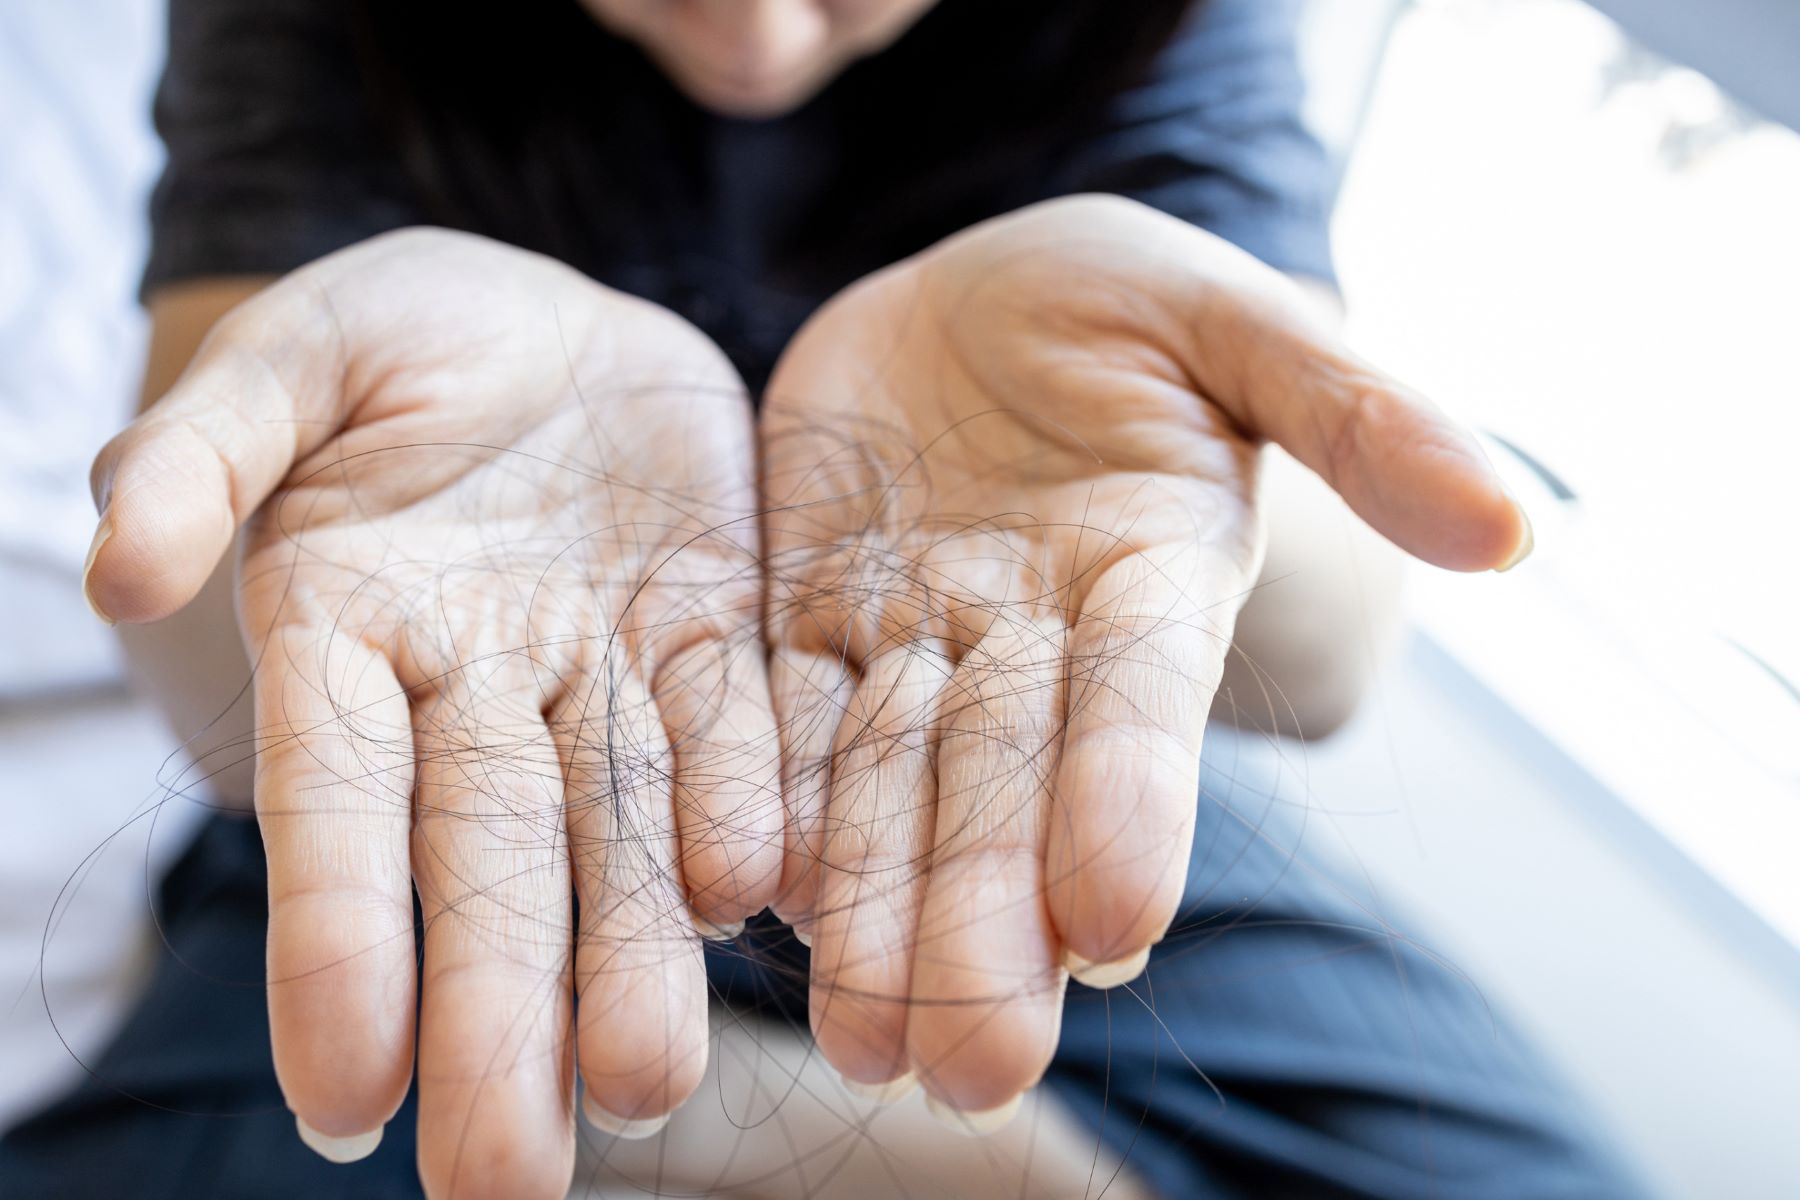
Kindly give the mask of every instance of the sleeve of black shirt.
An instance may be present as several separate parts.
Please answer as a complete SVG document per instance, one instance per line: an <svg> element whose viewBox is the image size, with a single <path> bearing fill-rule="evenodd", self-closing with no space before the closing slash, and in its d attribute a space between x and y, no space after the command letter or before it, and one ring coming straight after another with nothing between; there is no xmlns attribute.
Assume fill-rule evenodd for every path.
<svg viewBox="0 0 1800 1200"><path fill-rule="evenodd" d="M1334 282L1329 229L1337 177L1328 154L1303 122L1304 86L1296 54L1302 0L1196 0L1181 27L1134 84L1107 101L1089 137L1067 161L1057 187L1064 192L1094 191L1126 195L1219 235L1285 272Z"/></svg>
<svg viewBox="0 0 1800 1200"><path fill-rule="evenodd" d="M360 80L346 0L170 0L167 60L155 101L155 121L167 149L166 164L150 201L151 251L141 289L145 295L164 284L202 276L282 273L354 242L422 219L398 165L383 147Z"/></svg>

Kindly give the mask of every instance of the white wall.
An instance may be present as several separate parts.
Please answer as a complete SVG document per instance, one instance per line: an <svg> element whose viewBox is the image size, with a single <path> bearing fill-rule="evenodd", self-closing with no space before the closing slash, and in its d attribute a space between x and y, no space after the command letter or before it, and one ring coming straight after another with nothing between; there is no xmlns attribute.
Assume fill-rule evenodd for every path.
<svg viewBox="0 0 1800 1200"><path fill-rule="evenodd" d="M1516 725L1425 640L1414 637L1385 679L1378 698L1338 737L1305 749L1313 805L1342 814L1331 826L1377 881L1385 900L1420 913L1433 946L1469 973L1501 1008L1513 1013L1592 1103L1646 1177L1673 1198L1756 1200L1800 1196L1800 952L1759 931L1751 918L1672 862L1673 856L1523 726ZM1309 828L1328 841L1327 822L1313 822Z"/></svg>

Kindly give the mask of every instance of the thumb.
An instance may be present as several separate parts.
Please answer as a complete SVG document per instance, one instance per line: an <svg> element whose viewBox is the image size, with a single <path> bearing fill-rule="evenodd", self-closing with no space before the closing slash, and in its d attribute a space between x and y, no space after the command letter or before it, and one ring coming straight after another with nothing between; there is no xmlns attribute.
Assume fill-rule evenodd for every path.
<svg viewBox="0 0 1800 1200"><path fill-rule="evenodd" d="M340 423L344 351L330 308L309 281L292 276L243 303L219 321L173 389L101 449L90 476L99 518L82 583L89 605L107 623L158 621L185 606L199 592L243 523L286 476L296 461L335 433Z"/></svg>
<svg viewBox="0 0 1800 1200"><path fill-rule="evenodd" d="M1317 319L1302 293L1288 279L1263 271L1225 285L1215 281L1202 285L1187 309L1185 366L1203 392L1253 434L1274 440L1320 476L1371 526L1410 554L1441 567L1462 571L1509 569L1531 552L1532 534L1528 520L1473 436L1425 399L1349 353Z"/></svg>

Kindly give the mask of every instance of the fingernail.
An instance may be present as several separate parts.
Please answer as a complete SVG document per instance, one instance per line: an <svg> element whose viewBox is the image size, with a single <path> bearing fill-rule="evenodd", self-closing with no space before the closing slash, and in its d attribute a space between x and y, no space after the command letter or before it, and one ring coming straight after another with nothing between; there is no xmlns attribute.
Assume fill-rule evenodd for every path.
<svg viewBox="0 0 1800 1200"><path fill-rule="evenodd" d="M604 1133L625 1140L643 1140L655 1135L669 1123L672 1114L664 1114L658 1117L642 1119L629 1119L621 1117L600 1106L590 1094L584 1094L582 1103L583 1113L589 1124Z"/></svg>
<svg viewBox="0 0 1800 1200"><path fill-rule="evenodd" d="M384 1132L384 1125L369 1132L347 1137L332 1137L317 1131L296 1115L295 1120L298 1134L303 1143L328 1161L339 1164L352 1163L368 1157L381 1143Z"/></svg>
<svg viewBox="0 0 1800 1200"><path fill-rule="evenodd" d="M722 942L731 941L741 933L745 926L745 922L739 921L725 925L718 925L696 916L691 919L695 929L704 939Z"/></svg>
<svg viewBox="0 0 1800 1200"><path fill-rule="evenodd" d="M1107 962L1094 963L1071 951L1065 951L1064 963L1071 976L1088 987L1103 990L1127 983L1137 978L1146 967L1151 948L1146 947L1132 956Z"/></svg>
<svg viewBox="0 0 1800 1200"><path fill-rule="evenodd" d="M1522 532L1519 544L1507 561L1494 570L1505 573L1526 559L1534 550L1535 542L1532 524L1524 507L1515 500L1514 506L1520 517Z"/></svg>
<svg viewBox="0 0 1800 1200"><path fill-rule="evenodd" d="M813 944L813 938L812 934L794 928L792 932L795 939L802 945L810 949Z"/></svg>
<svg viewBox="0 0 1800 1200"><path fill-rule="evenodd" d="M109 507L112 495L113 479L112 471L108 471L103 477L97 478L90 476L90 493L95 509L97 517L104 518Z"/></svg>
<svg viewBox="0 0 1800 1200"><path fill-rule="evenodd" d="M956 1109L928 1094L926 1098L927 1108L938 1121L950 1128L970 1136L985 1136L997 1131L1011 1122L1021 1106L1022 1094L996 1108L977 1112L969 1112Z"/></svg>
<svg viewBox="0 0 1800 1200"><path fill-rule="evenodd" d="M882 1105L894 1103L912 1092L917 1086L917 1075L910 1071L895 1079L881 1084L868 1084L845 1077L840 1077L844 1088L853 1095L870 1102Z"/></svg>
<svg viewBox="0 0 1800 1200"><path fill-rule="evenodd" d="M82 572L81 585L84 598L94 615L109 627L117 623L102 610L95 600L89 586L89 578L99 551L112 534L112 524L109 518L102 518L87 553Z"/></svg>

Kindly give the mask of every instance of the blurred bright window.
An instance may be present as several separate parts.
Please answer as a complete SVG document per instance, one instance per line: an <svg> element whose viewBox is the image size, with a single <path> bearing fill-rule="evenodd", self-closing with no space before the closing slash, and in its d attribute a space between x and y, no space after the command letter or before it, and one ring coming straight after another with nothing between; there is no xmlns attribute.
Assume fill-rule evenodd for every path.
<svg viewBox="0 0 1800 1200"><path fill-rule="evenodd" d="M1421 578L1414 599L1421 626L1487 687L1797 945L1800 941L1800 895L1790 864L1800 837L1800 452L1800 135L1744 111L1702 75L1655 58L1580 0L1429 0L1409 7L1396 25L1344 190L1336 233L1356 346L1496 438L1495 453L1535 515L1540 549L1528 566L1502 579Z"/></svg>

